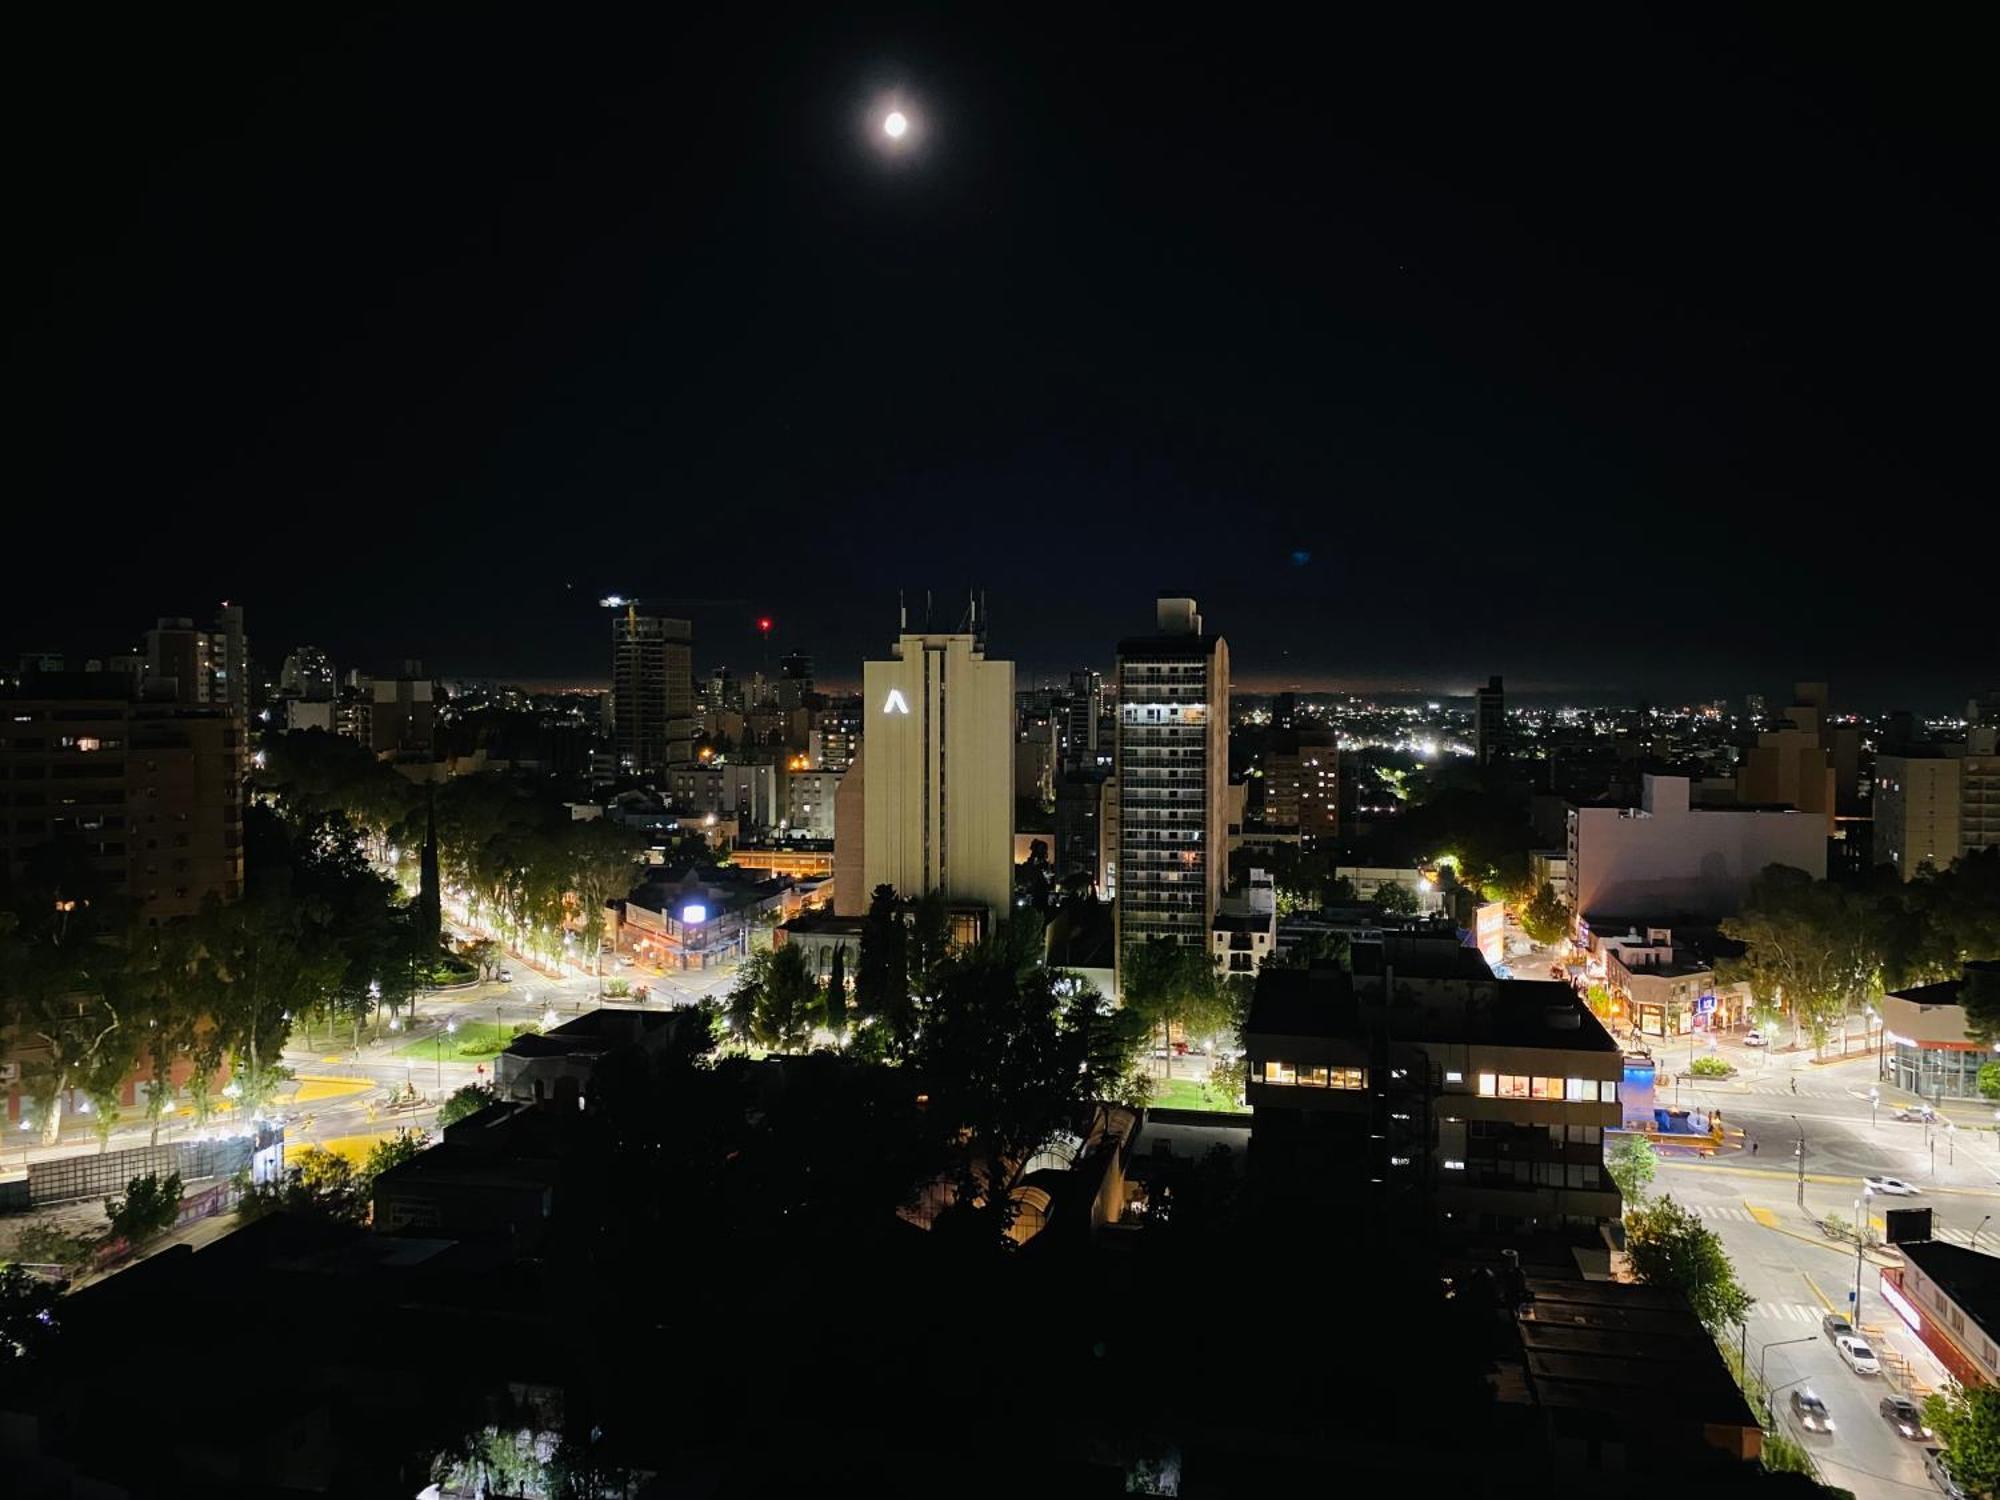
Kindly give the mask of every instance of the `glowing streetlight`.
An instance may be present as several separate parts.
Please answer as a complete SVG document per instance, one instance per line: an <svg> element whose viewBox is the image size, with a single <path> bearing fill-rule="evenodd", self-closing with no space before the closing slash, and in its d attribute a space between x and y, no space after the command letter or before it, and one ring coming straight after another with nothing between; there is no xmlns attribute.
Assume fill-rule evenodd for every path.
<svg viewBox="0 0 2000 1500"><path fill-rule="evenodd" d="M909 120L900 110L891 110L883 121L883 132L892 140L900 140L909 130Z"/></svg>

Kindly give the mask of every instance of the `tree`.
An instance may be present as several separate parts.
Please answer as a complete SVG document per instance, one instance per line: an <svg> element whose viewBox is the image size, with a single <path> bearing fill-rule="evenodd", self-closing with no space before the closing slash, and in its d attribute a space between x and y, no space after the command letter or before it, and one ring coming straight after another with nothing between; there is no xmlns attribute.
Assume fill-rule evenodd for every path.
<svg viewBox="0 0 2000 1500"><path fill-rule="evenodd" d="M856 1009L863 1018L881 1021L898 1053L908 1048L913 1025L908 969L907 928L895 888L884 883L874 889L861 936L855 991Z"/></svg>
<svg viewBox="0 0 2000 1500"><path fill-rule="evenodd" d="M951 956L949 917L942 892L933 890L924 894L911 908L908 943L908 980L913 1000L925 1000L935 994L942 968Z"/></svg>
<svg viewBox="0 0 2000 1500"><path fill-rule="evenodd" d="M1157 1029L1167 1054L1167 1074L1171 1077L1173 1028L1178 1027L1189 1037L1207 1036L1230 1030L1237 1017L1234 995L1219 982L1208 953L1202 948L1178 944L1169 938L1157 937L1127 947L1121 975L1121 991L1125 1006L1140 1016L1150 1030Z"/></svg>
<svg viewBox="0 0 2000 1500"><path fill-rule="evenodd" d="M313 1145L298 1152L279 1183L251 1189L242 1200L239 1211L243 1218L252 1219L278 1209L327 1222L358 1224L369 1207L353 1166L345 1157Z"/></svg>
<svg viewBox="0 0 2000 1500"><path fill-rule="evenodd" d="M1977 1086L1981 1096L1989 1100L2000 1100L2000 1063L1989 1062L1981 1065L1977 1078Z"/></svg>
<svg viewBox="0 0 2000 1500"><path fill-rule="evenodd" d="M1521 913L1521 925L1527 936L1541 947L1553 946L1569 935L1571 927L1572 914L1568 905L1561 900L1551 882L1543 882Z"/></svg>
<svg viewBox="0 0 2000 1500"><path fill-rule="evenodd" d="M37 1356L52 1343L61 1329L57 1311L63 1289L60 1285L42 1280L19 1265L0 1265L0 1367L17 1366Z"/></svg>
<svg viewBox="0 0 2000 1500"><path fill-rule="evenodd" d="M1264 961L1267 965L1283 968L1306 969L1329 968L1347 969L1350 965L1351 945L1348 934L1321 929L1307 931L1279 955L1274 953Z"/></svg>
<svg viewBox="0 0 2000 1500"><path fill-rule="evenodd" d="M801 948L791 943L770 951L753 1018L752 1037L771 1051L801 1051L807 1043L817 1004L817 989Z"/></svg>
<svg viewBox="0 0 2000 1500"><path fill-rule="evenodd" d="M845 966L845 943L835 946L822 1004L823 1024L832 1033L837 1045L846 1028L848 999Z"/></svg>
<svg viewBox="0 0 2000 1500"><path fill-rule="evenodd" d="M1628 1206L1643 1202L1656 1173L1658 1158L1655 1149L1645 1135L1621 1135L1605 1154L1605 1165Z"/></svg>
<svg viewBox="0 0 2000 1500"><path fill-rule="evenodd" d="M1637 1279L1645 1284L1679 1290L1698 1317L1712 1332L1743 1321L1754 1301L1738 1284L1732 1265L1718 1237L1691 1211L1667 1196L1628 1211L1626 1218L1627 1252Z"/></svg>
<svg viewBox="0 0 2000 1500"><path fill-rule="evenodd" d="M497 1100L497 1091L490 1085L475 1083L462 1086L447 1097L438 1110L437 1123L440 1130L477 1113Z"/></svg>
<svg viewBox="0 0 2000 1500"><path fill-rule="evenodd" d="M173 1226L179 1214L183 1185L180 1175L176 1173L162 1179L155 1173L130 1180L125 1197L106 1199L105 1208L110 1235L136 1246Z"/></svg>
<svg viewBox="0 0 2000 1500"><path fill-rule="evenodd" d="M738 969L735 981L725 1001L725 1013L730 1031L740 1040L747 1043L752 1040L762 1003L762 992L768 977L773 949L757 949L750 953Z"/></svg>
<svg viewBox="0 0 2000 1500"><path fill-rule="evenodd" d="M2000 1488L2000 1388L1983 1385L1969 1390L1952 1380L1944 1390L1931 1393L1923 1403L1924 1421L1936 1434L1952 1478L1967 1495L1990 1495Z"/></svg>
<svg viewBox="0 0 2000 1500"><path fill-rule="evenodd" d="M418 1128L405 1128L377 1141L371 1148L355 1178L355 1192L365 1198L371 1194L375 1180L384 1173L416 1157L430 1145L428 1132Z"/></svg>
<svg viewBox="0 0 2000 1500"><path fill-rule="evenodd" d="M1967 965L1960 987L1958 999L1965 1012L1967 1034L1974 1039L1989 1044L2000 1038L2000 963L1976 963ZM1980 1084L1984 1087L1984 1069Z"/></svg>
<svg viewBox="0 0 2000 1500"><path fill-rule="evenodd" d="M1421 906L1416 893L1398 881L1386 881L1377 887L1373 900L1384 912L1411 915L1417 914Z"/></svg>
<svg viewBox="0 0 2000 1500"><path fill-rule="evenodd" d="M1720 923L1723 934L1746 945L1745 955L1722 965L1721 978L1748 981L1756 1006L1761 1010L1780 1000L1821 1049L1849 1009L1872 994L1880 974L1887 930L1876 905L1865 894L1855 893L1791 867L1772 864L1751 881L1739 914Z"/></svg>

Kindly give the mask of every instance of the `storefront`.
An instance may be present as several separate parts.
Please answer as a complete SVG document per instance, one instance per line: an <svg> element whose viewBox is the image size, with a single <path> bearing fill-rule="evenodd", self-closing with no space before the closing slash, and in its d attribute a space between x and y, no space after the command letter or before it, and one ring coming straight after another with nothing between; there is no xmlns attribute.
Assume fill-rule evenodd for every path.
<svg viewBox="0 0 2000 1500"><path fill-rule="evenodd" d="M1978 1075L1983 1065L1996 1060L1995 1050L1966 1036L1964 1012L1956 1002L1956 982L1916 987L1884 996L1882 1007L1885 1077L1896 1086L1926 1099L1981 1098Z"/></svg>

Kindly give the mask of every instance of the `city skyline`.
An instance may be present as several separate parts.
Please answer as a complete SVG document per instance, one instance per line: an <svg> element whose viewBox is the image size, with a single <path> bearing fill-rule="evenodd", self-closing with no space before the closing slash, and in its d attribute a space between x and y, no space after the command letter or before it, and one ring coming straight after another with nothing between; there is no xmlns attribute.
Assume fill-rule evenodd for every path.
<svg viewBox="0 0 2000 1500"><path fill-rule="evenodd" d="M1942 576L1923 593L1924 649L1902 650L1874 619L1945 550L1990 529L1968 350L1990 322L1991 216L1952 58L1868 31L1693 30L1625 17L1585 35L1465 20L1445 39L1378 21L1293 57L1261 39L1085 20L1053 52L1025 21L811 17L754 31L714 17L664 50L638 29L620 47L493 18L473 35L441 17L361 21L335 41L301 40L278 75L232 27L176 26L104 53L49 16L48 61L23 93L92 99L92 122L29 167L27 252L48 292L24 327L30 469L17 543L59 560L74 516L144 515L145 546L102 549L86 591L61 566L32 570L0 605L0 647L31 651L89 630L106 596L189 613L252 598L268 643L307 641L366 664L416 657L463 675L596 676L603 593L742 602L690 611L705 658L747 667L758 615L833 663L862 661L904 589L988 590L996 635L1028 673L1105 660L1137 600L1186 592L1226 619L1245 680L1282 685L1392 680L1435 691L1503 675L1649 699L1773 689L1799 675L1835 681L1856 703L1950 702L1993 675L1978 591ZM864 140L859 121L892 94L914 124L892 154Z"/></svg>

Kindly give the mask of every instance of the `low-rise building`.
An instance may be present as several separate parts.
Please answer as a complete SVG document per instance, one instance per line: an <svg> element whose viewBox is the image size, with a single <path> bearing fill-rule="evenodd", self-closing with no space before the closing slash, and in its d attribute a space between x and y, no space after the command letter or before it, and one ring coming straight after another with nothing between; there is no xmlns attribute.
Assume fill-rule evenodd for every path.
<svg viewBox="0 0 2000 1500"><path fill-rule="evenodd" d="M1262 869L1251 869L1247 889L1242 895L1224 896L1211 928L1211 954L1219 974L1254 976L1277 948L1278 928L1275 888L1272 878Z"/></svg>
<svg viewBox="0 0 2000 1500"><path fill-rule="evenodd" d="M1713 954L1688 941L1677 942L1671 929L1655 927L1614 937L1595 934L1592 947L1603 956L1607 985L1625 1009L1634 1030L1646 1036L1662 1038L1731 1027L1746 1019L1750 1000L1747 984L1718 982Z"/></svg>
<svg viewBox="0 0 2000 1500"><path fill-rule="evenodd" d="M1879 1285L1884 1299L1955 1379L1969 1388L2000 1383L2000 1256L1935 1240L1897 1243L1904 1265L1882 1268Z"/></svg>
<svg viewBox="0 0 2000 1500"><path fill-rule="evenodd" d="M591 1075L600 1058L634 1044L651 1055L674 1044L681 1028L708 1024L700 1012L692 1010L646 1010L633 1007L601 1007L586 1012L547 1032L518 1035L494 1061L495 1088L501 1100L530 1103L577 1101L576 1108L585 1107Z"/></svg>
<svg viewBox="0 0 2000 1500"><path fill-rule="evenodd" d="M836 808L838 788L845 772L821 768L789 770L786 779L786 831L788 837L830 841L836 839Z"/></svg>
<svg viewBox="0 0 2000 1500"><path fill-rule="evenodd" d="M2000 960L1969 963L1965 975L1958 979L1911 987L1885 994L1881 1004L1884 1039L1883 1072L1897 1086L1926 1099L1983 1098L1978 1081L1979 1069L1994 1056L1989 1046L1968 1036L1960 995L1964 986L1974 975L1991 975L1993 983L2000 983Z"/></svg>
<svg viewBox="0 0 2000 1500"><path fill-rule="evenodd" d="M803 904L803 893L791 879L752 880L728 867L690 868L650 880L633 891L624 902L616 940L617 950L668 968L708 968L748 955L751 923L761 917L779 922L796 913Z"/></svg>

